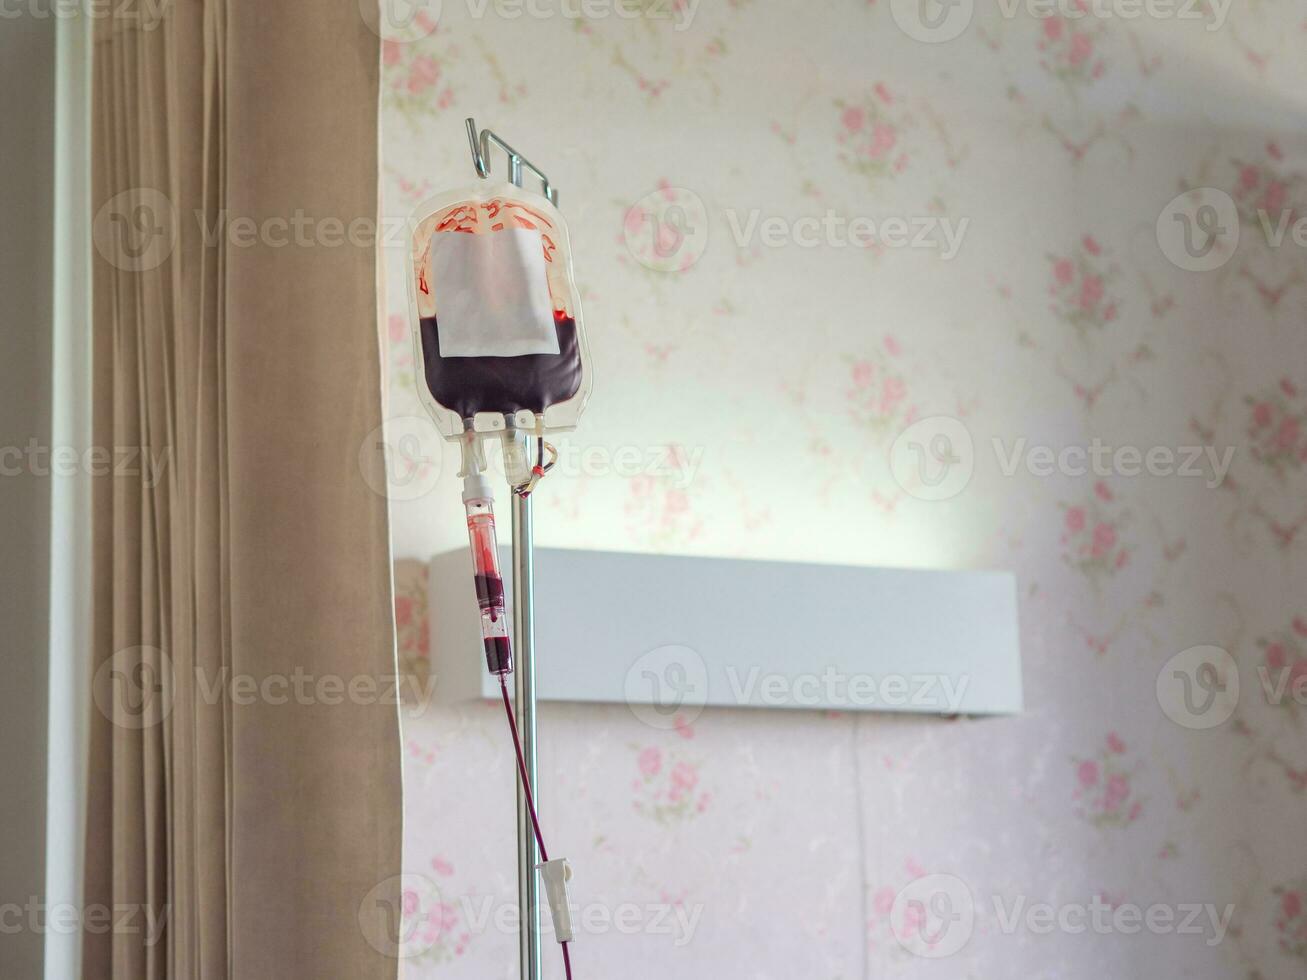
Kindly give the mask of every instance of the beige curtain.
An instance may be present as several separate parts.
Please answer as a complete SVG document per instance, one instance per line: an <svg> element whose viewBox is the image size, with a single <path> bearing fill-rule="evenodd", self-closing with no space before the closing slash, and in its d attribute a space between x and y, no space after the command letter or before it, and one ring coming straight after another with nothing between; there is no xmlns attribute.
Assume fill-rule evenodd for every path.
<svg viewBox="0 0 1307 980"><path fill-rule="evenodd" d="M140 12L99 21L94 72L94 337L96 446L115 447L113 473L96 484L94 681L86 904L114 909L112 929L87 921L85 978L289 978L389 980L397 973L391 937L400 863L401 811L397 708L388 688L395 671L387 518L382 460L363 447L381 418L374 245L365 232L377 209L378 42L353 3L310 0L175 0L113 7Z"/></svg>

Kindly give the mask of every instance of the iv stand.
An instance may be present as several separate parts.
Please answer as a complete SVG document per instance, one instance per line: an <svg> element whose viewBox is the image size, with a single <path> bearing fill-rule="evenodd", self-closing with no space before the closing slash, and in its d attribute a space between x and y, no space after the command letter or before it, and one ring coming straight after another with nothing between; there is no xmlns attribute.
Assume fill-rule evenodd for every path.
<svg viewBox="0 0 1307 980"><path fill-rule="evenodd" d="M534 645L533 503L531 497L512 494L512 523L513 627L517 658L515 677L516 710L527 776L538 797L535 708L536 704ZM541 980L539 875L536 869L540 856L523 787L518 781L517 790L518 887L520 916L520 959L522 980Z"/></svg>
<svg viewBox="0 0 1307 980"><path fill-rule="evenodd" d="M533 506L531 497L513 493L512 498L511 525L512 529L513 639L516 656L515 685L515 708L521 740L527 780L539 796L537 777L534 630ZM541 980L541 914L539 893L538 848L533 832L529 808L522 785L517 783L518 888L520 916L520 980ZM512 184L522 187L522 170L528 169L540 179L545 197L556 206L559 195L544 173L490 130L478 131L473 118L467 118L466 125L476 171L481 178L489 177L490 144L498 145L508 155L508 176Z"/></svg>

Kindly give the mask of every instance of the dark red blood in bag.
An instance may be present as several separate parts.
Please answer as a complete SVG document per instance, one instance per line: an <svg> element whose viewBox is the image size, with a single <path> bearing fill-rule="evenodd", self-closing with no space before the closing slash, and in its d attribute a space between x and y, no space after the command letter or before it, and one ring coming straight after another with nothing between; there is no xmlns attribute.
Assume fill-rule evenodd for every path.
<svg viewBox="0 0 1307 980"><path fill-rule="evenodd" d="M480 412L511 414L524 410L537 414L574 396L580 388L582 368L575 320L557 311L554 316L560 354L533 354L503 357L482 356L445 358L439 354L437 317L422 317L420 323L425 376L430 393L438 403L466 419Z"/></svg>

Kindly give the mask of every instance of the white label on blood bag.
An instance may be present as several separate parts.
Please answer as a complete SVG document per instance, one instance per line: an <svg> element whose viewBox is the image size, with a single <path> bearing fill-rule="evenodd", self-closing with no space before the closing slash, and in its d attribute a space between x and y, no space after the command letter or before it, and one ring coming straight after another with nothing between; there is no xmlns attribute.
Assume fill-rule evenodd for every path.
<svg viewBox="0 0 1307 980"><path fill-rule="evenodd" d="M533 354L560 354L540 231L514 228L482 234L439 232L433 235L430 256L432 289L436 307L439 350L441 357L506 357Z"/></svg>

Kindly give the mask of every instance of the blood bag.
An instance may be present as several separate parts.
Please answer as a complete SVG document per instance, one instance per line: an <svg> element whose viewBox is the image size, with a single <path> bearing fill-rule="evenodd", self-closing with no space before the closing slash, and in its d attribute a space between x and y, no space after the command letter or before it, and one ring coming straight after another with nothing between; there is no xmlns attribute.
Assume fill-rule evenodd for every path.
<svg viewBox="0 0 1307 980"><path fill-rule="evenodd" d="M417 385L420 396L444 437L458 440L467 429L483 432L512 428L537 435L574 428L590 392L590 367L566 226L559 210L545 197L511 184L483 185L437 195L417 206L411 221L410 318L415 341L415 359L425 383Z"/></svg>

